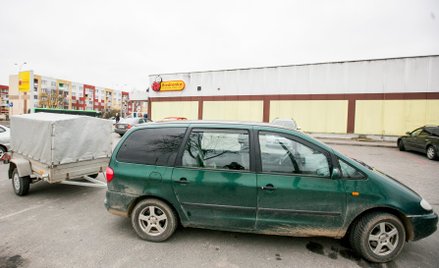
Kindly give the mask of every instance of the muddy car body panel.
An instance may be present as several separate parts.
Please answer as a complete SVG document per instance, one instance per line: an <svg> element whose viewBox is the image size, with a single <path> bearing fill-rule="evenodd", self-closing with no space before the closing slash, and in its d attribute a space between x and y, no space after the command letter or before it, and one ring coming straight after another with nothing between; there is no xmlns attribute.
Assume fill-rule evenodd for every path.
<svg viewBox="0 0 439 268"><path fill-rule="evenodd" d="M181 224L187 226L223 230L294 236L322 236L342 238L366 216L379 214L396 216L404 227L405 233L400 235L407 240L416 240L429 235L436 230L438 218L423 198L396 180L342 154L301 132L265 124L254 124L222 122L185 121L187 122L154 123L131 130L116 146L108 168L115 174L109 182L105 205L110 212L118 215L131 216L134 223L140 223L151 215L152 206L142 210L143 216L133 215L133 210L141 200L157 199L169 206ZM377 259L367 257L373 261L387 261L378 255ZM145 223L147 231L152 227ZM389 226L396 225L390 221Z"/></svg>

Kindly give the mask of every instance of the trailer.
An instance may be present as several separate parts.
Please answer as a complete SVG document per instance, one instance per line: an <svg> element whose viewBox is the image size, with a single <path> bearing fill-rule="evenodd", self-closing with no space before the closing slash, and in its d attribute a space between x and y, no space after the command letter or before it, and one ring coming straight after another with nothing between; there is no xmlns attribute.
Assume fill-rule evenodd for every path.
<svg viewBox="0 0 439 268"><path fill-rule="evenodd" d="M95 179L99 173L103 173L107 167L112 151L112 123L107 120L85 116L45 113L35 113L11 117L11 151L9 156L2 158L10 163L8 176L12 181L12 185L15 193L20 196L27 195L31 184L42 181L54 183L106 188L106 183Z"/></svg>

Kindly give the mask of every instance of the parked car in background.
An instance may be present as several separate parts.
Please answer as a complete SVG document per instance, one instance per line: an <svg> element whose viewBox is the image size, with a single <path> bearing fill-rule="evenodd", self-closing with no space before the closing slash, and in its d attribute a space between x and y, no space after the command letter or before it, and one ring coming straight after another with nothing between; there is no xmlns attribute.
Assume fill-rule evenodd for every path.
<svg viewBox="0 0 439 268"><path fill-rule="evenodd" d="M119 120L119 123L115 124L115 129L113 130L121 136L123 136L127 131L133 127L138 126L136 125L142 124L146 122L144 118L127 118Z"/></svg>
<svg viewBox="0 0 439 268"><path fill-rule="evenodd" d="M406 241L422 239L433 233L437 229L438 216L426 200L418 194L389 176L348 157L307 135L300 132L268 124L195 121L176 121L142 125L130 131L123 137L114 150L106 172L107 188L105 206L113 214L131 218L131 224L140 238L155 242L164 241L172 235L178 225L232 231L291 236L323 236L337 238L347 237L355 251L371 262L389 262L402 251Z"/></svg>
<svg viewBox="0 0 439 268"><path fill-rule="evenodd" d="M299 130L301 129L297 124L295 120L291 118L275 118L271 123L271 124L284 127L295 130Z"/></svg>
<svg viewBox="0 0 439 268"><path fill-rule="evenodd" d="M183 117L166 117L156 122L161 122L176 121L183 120L187 120L187 118Z"/></svg>
<svg viewBox="0 0 439 268"><path fill-rule="evenodd" d="M0 126L0 154L9 151L10 147L10 130L8 127L1 125Z"/></svg>
<svg viewBox="0 0 439 268"><path fill-rule="evenodd" d="M110 117L108 120L112 122L113 125L117 124L116 123L116 117Z"/></svg>
<svg viewBox="0 0 439 268"><path fill-rule="evenodd" d="M431 160L435 160L439 159L439 126L424 126L414 130L411 132L407 132L406 135L402 136L398 138L397 143L399 150L404 151L416 151L421 153L426 154L427 158Z"/></svg>

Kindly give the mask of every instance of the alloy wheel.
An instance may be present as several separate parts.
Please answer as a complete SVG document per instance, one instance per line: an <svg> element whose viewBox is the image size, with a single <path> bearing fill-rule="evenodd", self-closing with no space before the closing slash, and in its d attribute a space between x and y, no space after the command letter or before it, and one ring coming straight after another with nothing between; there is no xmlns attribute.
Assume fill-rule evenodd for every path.
<svg viewBox="0 0 439 268"><path fill-rule="evenodd" d="M143 209L140 213L138 218L139 224L142 230L149 235L154 236L158 236L165 232L167 227L168 219L166 215L163 210L156 206L148 206Z"/></svg>
<svg viewBox="0 0 439 268"><path fill-rule="evenodd" d="M384 256L392 253L396 248L398 244L399 240L399 236L398 229L392 224L388 222L380 222L379 224L375 225L369 235L369 247L371 251L375 254L380 256Z"/></svg>
<svg viewBox="0 0 439 268"><path fill-rule="evenodd" d="M429 159L433 159L435 156L435 152L433 147L431 145L427 150L427 156Z"/></svg>

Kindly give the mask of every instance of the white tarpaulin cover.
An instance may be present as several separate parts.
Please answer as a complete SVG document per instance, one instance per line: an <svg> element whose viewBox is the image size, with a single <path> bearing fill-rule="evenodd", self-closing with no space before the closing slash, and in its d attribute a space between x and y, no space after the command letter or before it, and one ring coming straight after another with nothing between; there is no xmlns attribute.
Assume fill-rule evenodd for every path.
<svg viewBox="0 0 439 268"><path fill-rule="evenodd" d="M40 162L50 165L52 164L57 165L99 158L110 157L112 152L112 121L85 116L47 113L34 113L11 117L10 127L11 129L11 146L13 151Z"/></svg>

